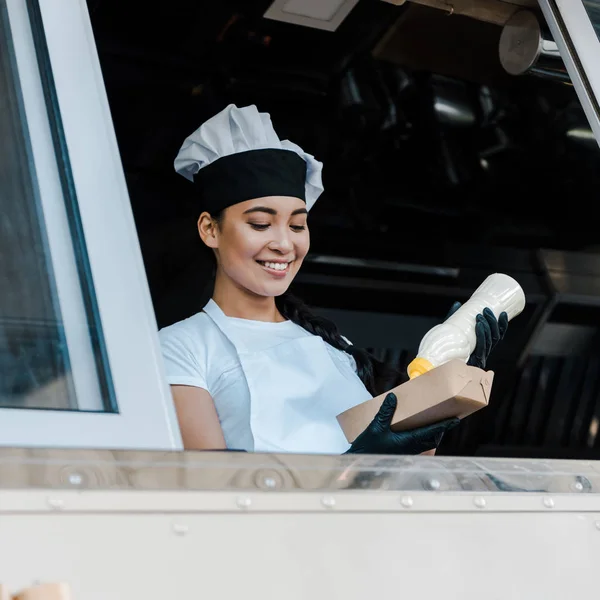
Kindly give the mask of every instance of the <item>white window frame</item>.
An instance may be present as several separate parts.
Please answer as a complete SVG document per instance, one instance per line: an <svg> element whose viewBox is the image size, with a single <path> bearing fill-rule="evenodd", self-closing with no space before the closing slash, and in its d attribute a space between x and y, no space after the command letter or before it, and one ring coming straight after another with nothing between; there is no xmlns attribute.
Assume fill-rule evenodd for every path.
<svg viewBox="0 0 600 600"><path fill-rule="evenodd" d="M77 298L72 247L69 256L70 236L61 207L63 197L30 23L25 0L6 0L36 177L46 225L69 348L78 403L83 411L0 409L0 446L147 449L181 449L182 443L170 391L166 382L151 299L88 12L85 0L39 0L40 9L88 255L118 409L118 413L86 412L101 409L96 377L90 362L90 352L82 304Z"/></svg>
<svg viewBox="0 0 600 600"><path fill-rule="evenodd" d="M595 137L600 145L600 113L599 109L600 95L600 42L581 0L539 0L539 4L559 51Z"/></svg>

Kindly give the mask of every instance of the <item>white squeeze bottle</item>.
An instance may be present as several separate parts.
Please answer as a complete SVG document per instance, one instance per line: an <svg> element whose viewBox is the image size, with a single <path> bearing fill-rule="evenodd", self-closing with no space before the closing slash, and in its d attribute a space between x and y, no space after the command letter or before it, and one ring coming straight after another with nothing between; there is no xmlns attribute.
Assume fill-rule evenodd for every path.
<svg viewBox="0 0 600 600"><path fill-rule="evenodd" d="M408 365L408 375L412 379L453 359L460 359L466 363L474 350L476 343L475 327L477 315L483 312L484 308L488 307L498 319L502 312L506 312L509 320L520 314L525 306L525 295L520 285L510 276L498 272L487 277L466 302L443 323L434 327L422 338L416 358Z"/></svg>

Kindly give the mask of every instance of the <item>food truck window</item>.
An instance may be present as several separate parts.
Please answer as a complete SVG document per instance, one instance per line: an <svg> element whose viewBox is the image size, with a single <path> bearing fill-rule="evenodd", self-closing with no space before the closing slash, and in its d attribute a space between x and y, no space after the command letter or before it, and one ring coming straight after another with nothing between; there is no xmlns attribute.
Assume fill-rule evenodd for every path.
<svg viewBox="0 0 600 600"><path fill-rule="evenodd" d="M177 446L178 433L169 414L169 396L162 382L161 365L154 345L155 323L150 309L127 197L114 144L89 27L80 2L28 2L9 0L0 2L0 288L0 444L18 446L139 447L172 448Z"/></svg>
<svg viewBox="0 0 600 600"><path fill-rule="evenodd" d="M201 259L191 188L172 171L173 158L186 135L230 102L269 111L282 133L326 161L326 198L310 213L313 248L293 289L320 314L334 319L345 335L405 372L423 334L442 319L454 299L464 301L489 272L502 271L514 276L524 288L529 303L489 363L496 372L493 403L444 439L443 454L561 452L564 439L574 440L576 452L596 446L599 410L595 344L600 267L595 255L599 242L594 223L565 208L564 197L585 199L598 184L597 112L598 69L591 3L567 14L561 0L542 2L534 20L547 22L558 53L547 52L545 33L534 31L534 58L520 76L508 72L502 61L502 30L518 7L500 1L492 15L476 3L441 11L415 2L352 2L335 28L264 18L268 2L198 2L178 0L150 11L142 1L123 7L99 0L2 0L2 146L6 167L1 180L8 250L2 249L1 331L0 444L175 449L180 441L155 330L198 312L206 299L206 266ZM522 54L518 43L508 45L509 59Z"/></svg>

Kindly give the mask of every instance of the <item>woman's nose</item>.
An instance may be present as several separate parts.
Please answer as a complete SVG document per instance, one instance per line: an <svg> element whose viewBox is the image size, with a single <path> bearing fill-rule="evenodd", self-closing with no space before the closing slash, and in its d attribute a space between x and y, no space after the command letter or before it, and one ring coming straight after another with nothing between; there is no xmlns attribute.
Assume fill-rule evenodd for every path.
<svg viewBox="0 0 600 600"><path fill-rule="evenodd" d="M290 236L285 232L281 232L281 234L276 236L276 238L271 241L269 245L270 249L284 253L289 252L293 249L293 245L291 241Z"/></svg>

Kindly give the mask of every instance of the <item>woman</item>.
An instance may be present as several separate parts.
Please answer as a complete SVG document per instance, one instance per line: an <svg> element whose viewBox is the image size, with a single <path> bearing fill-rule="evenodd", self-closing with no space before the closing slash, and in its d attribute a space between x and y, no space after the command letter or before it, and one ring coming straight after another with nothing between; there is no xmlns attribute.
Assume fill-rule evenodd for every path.
<svg viewBox="0 0 600 600"><path fill-rule="evenodd" d="M230 105L187 138L175 160L175 169L197 186L200 211L198 234L217 262L213 296L202 312L162 330L160 336L166 368L186 449L230 449L271 452L328 453L358 452L415 454L437 447L443 433L458 423L457 418L409 432L391 433L390 424L396 405L395 395L389 394L372 424L350 447L337 422L336 415L377 395L376 382L379 365L367 353L352 346L330 321L315 316L301 303L286 294L309 249L308 213L322 191L321 164L293 143L279 140L268 115L259 113L254 106L240 108ZM478 317L478 354L480 366L506 329L506 319L500 318L500 327L490 310Z"/></svg>

